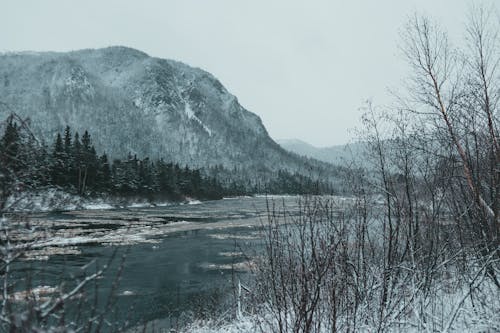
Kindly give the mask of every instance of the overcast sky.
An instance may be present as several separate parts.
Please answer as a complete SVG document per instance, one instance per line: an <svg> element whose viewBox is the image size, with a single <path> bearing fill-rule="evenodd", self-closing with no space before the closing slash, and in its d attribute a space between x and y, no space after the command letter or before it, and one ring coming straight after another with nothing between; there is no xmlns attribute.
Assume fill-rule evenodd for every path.
<svg viewBox="0 0 500 333"><path fill-rule="evenodd" d="M178 60L211 72L236 96L244 107L260 116L272 137L276 139L297 138L318 146L325 146L346 143L352 136L349 131L359 123L360 107L365 99L371 98L377 103L384 104L389 102L387 87L397 87L404 75L405 68L398 49L399 32L407 18L416 11L430 15L441 22L454 38L460 38L467 11L471 3L493 3L487 0L292 0L160 0L156 1L98 0L69 1L65 0L28 1L22 0L0 0L0 51L41 50L62 51L120 45L137 48L153 56Z"/></svg>

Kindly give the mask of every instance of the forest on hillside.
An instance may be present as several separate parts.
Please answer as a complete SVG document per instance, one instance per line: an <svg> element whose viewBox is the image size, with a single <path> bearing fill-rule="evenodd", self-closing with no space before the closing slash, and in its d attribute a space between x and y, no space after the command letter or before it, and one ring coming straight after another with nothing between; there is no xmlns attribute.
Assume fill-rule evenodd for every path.
<svg viewBox="0 0 500 333"><path fill-rule="evenodd" d="M1 180L2 194L5 198L14 193L47 188L57 188L77 195L91 197L107 195L125 197L135 197L150 200L168 200L179 201L187 197L205 200L210 199L220 199L225 196L232 196L260 194L330 194L333 190L332 185L326 181L315 179L296 173L291 173L283 169L263 180L251 179L238 169L228 170L219 165L198 169L182 166L174 161L167 161L163 159L139 158L135 155L130 154L124 158L116 158L110 159L106 153L98 154L92 142L91 134L86 130L81 137L78 132L73 133L68 125L62 133L58 133L51 145L41 144L31 132L27 121L12 114L3 123L0 142L1 162L0 171L3 176Z"/></svg>

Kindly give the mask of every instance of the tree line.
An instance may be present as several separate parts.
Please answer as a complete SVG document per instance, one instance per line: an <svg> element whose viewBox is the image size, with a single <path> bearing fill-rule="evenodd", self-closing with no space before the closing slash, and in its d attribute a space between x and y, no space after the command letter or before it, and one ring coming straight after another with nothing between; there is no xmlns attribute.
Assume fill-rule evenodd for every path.
<svg viewBox="0 0 500 333"><path fill-rule="evenodd" d="M72 137L69 125L61 136L59 132L53 144L50 177L52 184L84 194L88 192L95 193L110 193L128 196L129 195L149 196L156 195L178 200L183 196L189 196L204 199L217 199L227 194L226 189L213 177L203 176L200 169L191 169L187 166L183 167L171 162L167 162L162 159L152 160L148 157L139 158L135 155L129 154L125 159L114 159L111 163L106 153L98 156L92 142L90 134L86 130L80 139L78 131Z"/></svg>
<svg viewBox="0 0 500 333"><path fill-rule="evenodd" d="M221 166L214 166L203 169L195 169L162 159L140 158L130 153L124 158L111 159L105 152L99 155L96 150L90 133L86 130L81 136L76 130L74 134L68 125L62 133L57 133L53 142L48 146L38 142L29 130L29 124L12 114L4 123L4 129L0 144L3 179L2 183L6 193L28 189L39 189L45 187L56 187L75 194L89 196L103 194L122 196L136 196L152 199L160 199L179 200L187 196L202 199L219 199L225 196L248 195L259 193L286 194L311 194L332 193L332 187L329 183L284 170L271 175L268 180L261 181L252 179L244 175L244 171L236 169L230 171Z"/></svg>

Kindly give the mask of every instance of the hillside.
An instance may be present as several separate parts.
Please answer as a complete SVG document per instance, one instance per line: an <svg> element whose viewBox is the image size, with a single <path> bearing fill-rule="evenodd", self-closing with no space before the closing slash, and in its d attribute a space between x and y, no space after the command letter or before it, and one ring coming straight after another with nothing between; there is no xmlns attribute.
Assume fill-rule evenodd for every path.
<svg viewBox="0 0 500 333"><path fill-rule="evenodd" d="M305 159L286 151L270 138L259 117L242 107L236 98L210 73L176 61L151 57L141 51L124 47L110 47L102 49L90 49L65 53L45 52L7 53L0 55L0 118L5 119L12 110L30 121L35 133L47 142L52 142L55 135L68 125L75 131L89 130L97 138L94 143L98 151L105 151L111 156L125 157L128 153L155 158L163 158L196 167L222 165L229 169L247 169L254 175L272 172L283 169L293 172L330 176L335 173L327 164Z"/></svg>
<svg viewBox="0 0 500 333"><path fill-rule="evenodd" d="M351 143L344 145L339 145L327 147L316 147L299 139L289 139L287 140L277 140L278 143L286 150L302 156L312 158L338 166L342 165L344 166L350 162L353 161L363 164L362 158L365 147L362 143Z"/></svg>

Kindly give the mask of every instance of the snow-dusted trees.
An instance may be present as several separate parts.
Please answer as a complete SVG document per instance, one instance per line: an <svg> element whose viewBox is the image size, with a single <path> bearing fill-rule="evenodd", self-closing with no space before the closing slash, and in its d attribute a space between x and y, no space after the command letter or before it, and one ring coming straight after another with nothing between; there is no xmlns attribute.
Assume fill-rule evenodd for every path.
<svg viewBox="0 0 500 333"><path fill-rule="evenodd" d="M28 121L20 118L15 114L11 114L6 120L0 123L0 131L1 135L0 144L0 215L7 209L7 200L13 193L37 187L41 187L47 184L48 160L47 152L44 146L38 142L35 136L31 133Z"/></svg>
<svg viewBox="0 0 500 333"><path fill-rule="evenodd" d="M285 332L368 331L419 331L440 332L477 330L500 331L500 322L497 314L500 310L500 234L499 209L500 151L498 141L500 88L498 23L483 9L472 11L467 28L466 46L460 49L452 47L445 32L429 19L417 16L409 20L402 37L403 50L411 71L406 90L398 92L397 104L390 108L379 108L367 102L363 119L363 139L367 144L366 158L372 163L369 168L354 168L346 174L346 182L353 194L352 200L335 202L307 200L297 218L271 209L266 236L266 250L258 267L257 283L254 287L262 315L258 317L263 329Z"/></svg>
<svg viewBox="0 0 500 333"><path fill-rule="evenodd" d="M500 147L498 142L500 75L498 68L500 56L498 33L498 24L484 8L478 8L471 13L466 32L467 47L453 50L446 34L436 25L426 18L416 17L409 22L404 37L404 51L413 74L403 108L412 115L412 121L421 126L420 133L416 136L431 142L441 149L435 149L434 157L447 167L449 172L447 179L449 187L443 190L447 197L448 208L452 212L456 223L464 233L463 237L473 244L482 257L494 256L499 259L500 231L499 204L500 200ZM488 269L490 277L500 289L500 283L496 273L492 267ZM447 157L438 156L447 153Z"/></svg>

